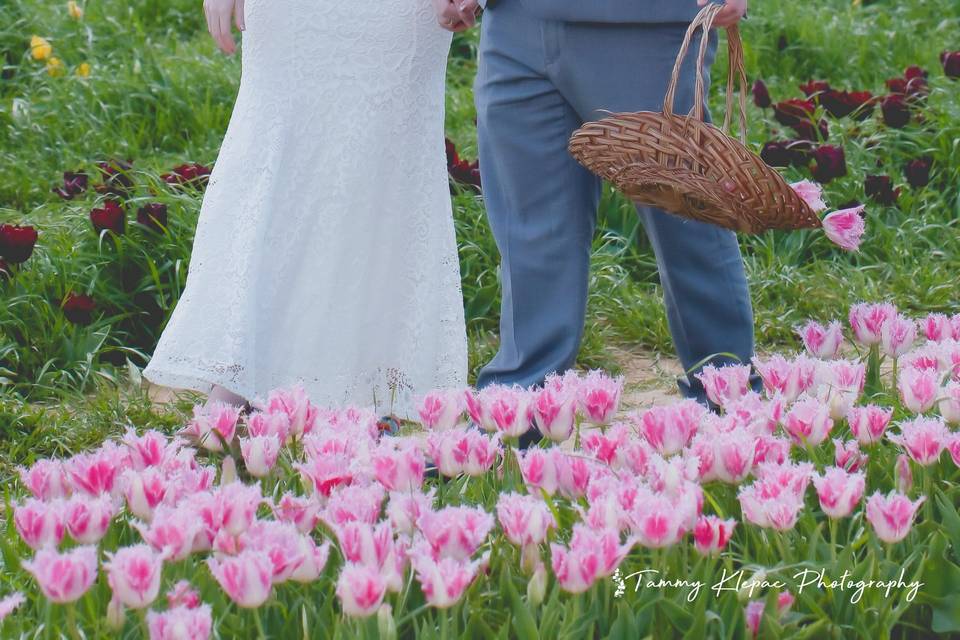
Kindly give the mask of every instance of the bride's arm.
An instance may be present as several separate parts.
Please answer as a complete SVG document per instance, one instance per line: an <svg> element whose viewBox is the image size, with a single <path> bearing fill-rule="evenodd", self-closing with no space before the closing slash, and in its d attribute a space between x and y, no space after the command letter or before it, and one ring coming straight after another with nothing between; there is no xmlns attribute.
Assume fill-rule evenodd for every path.
<svg viewBox="0 0 960 640"><path fill-rule="evenodd" d="M203 7L209 32L224 53L232 54L236 51L236 46L231 29L231 18L239 31L245 30L244 17L244 0L204 0Z"/></svg>

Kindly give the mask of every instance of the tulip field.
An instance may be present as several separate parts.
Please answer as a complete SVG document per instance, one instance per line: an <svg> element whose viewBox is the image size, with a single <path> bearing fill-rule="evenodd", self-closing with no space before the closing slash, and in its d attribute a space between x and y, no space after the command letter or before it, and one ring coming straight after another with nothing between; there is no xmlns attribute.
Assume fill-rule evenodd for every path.
<svg viewBox="0 0 960 640"><path fill-rule="evenodd" d="M652 406L627 406L624 355L672 352L653 255L630 204L610 188L603 195L595 243L587 328L577 368L534 388L439 389L420 397L417 421L395 420L385 408L316 406L301 388L276 389L244 411L187 395L160 406L147 394L139 376L185 283L197 214L239 83L239 60L220 54L206 32L200 0L3 0L0 4L0 299L0 638L203 640L207 638L911 638L960 637L960 144L960 11L955 0L756 2L742 28L750 87L748 144L817 211L829 209L825 231L778 232L740 238L755 308L758 356L752 362L700 370L711 407L669 395ZM478 33L456 34L448 64L447 155L474 372L496 349L499 303L498 254L484 216L472 93ZM721 46L710 99L716 114L723 108L726 62ZM543 438L523 451L517 441L531 430Z"/></svg>

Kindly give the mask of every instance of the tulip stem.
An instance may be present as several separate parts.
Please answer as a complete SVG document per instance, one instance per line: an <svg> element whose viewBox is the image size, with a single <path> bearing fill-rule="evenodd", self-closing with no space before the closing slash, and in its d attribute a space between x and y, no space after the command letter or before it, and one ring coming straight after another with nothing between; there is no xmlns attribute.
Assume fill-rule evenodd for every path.
<svg viewBox="0 0 960 640"><path fill-rule="evenodd" d="M828 518L830 532L831 552L831 557L833 565L835 566L837 561L837 533L836 529L837 523L835 518Z"/></svg>
<svg viewBox="0 0 960 640"><path fill-rule="evenodd" d="M137 609L137 614L144 638L150 638L149 626L147 622L146 614L146 610L141 608L142 609ZM122 604L121 606L121 615L122 613Z"/></svg>
<svg viewBox="0 0 960 640"><path fill-rule="evenodd" d="M76 611L76 606L75 602L72 602L67 605L67 614L68 622L67 624L69 636L75 640L79 640L79 638Z"/></svg>
<svg viewBox="0 0 960 640"><path fill-rule="evenodd" d="M265 640L266 638L260 614L259 608L254 607L253 612L258 634L258 638L261 640Z"/></svg>

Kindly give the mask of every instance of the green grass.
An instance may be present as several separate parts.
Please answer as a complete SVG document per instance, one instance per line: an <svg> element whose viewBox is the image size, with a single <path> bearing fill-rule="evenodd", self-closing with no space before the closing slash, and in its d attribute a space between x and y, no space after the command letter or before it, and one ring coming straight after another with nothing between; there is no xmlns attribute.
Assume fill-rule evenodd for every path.
<svg viewBox="0 0 960 640"><path fill-rule="evenodd" d="M0 221L36 225L42 234L34 255L10 282L0 284L0 374L9 404L109 393L110 379L125 376L125 361L143 366L184 284L200 193L169 189L157 176L182 162L213 163L226 127L239 80L239 58L220 55L207 34L197 0L99 0L86 2L83 20L71 19L63 2L6 0L0 12ZM883 81L915 63L930 71L931 92L923 111L925 121L898 131L885 128L876 116L863 123L831 120L830 142L846 148L849 174L826 187L829 203L863 199L863 177L869 173L889 173L903 190L897 207L868 206L868 235L861 254L843 254L815 232L773 233L741 239L752 291L759 345L765 349L796 345L791 327L808 317L840 317L852 301L890 297L905 309L956 311L955 274L960 266L960 148L960 82L944 78L938 62L940 50L959 47L960 3L950 0L860 4L828 0L794 3L780 0L756 4L743 28L748 76L765 79L775 100L800 96L797 85L810 78L828 80L836 87L884 92ZM672 352L653 256L630 205L611 190L604 197L596 243L587 331L580 357L582 365L617 368L608 346L626 344ZM454 200L474 372L495 351L499 299L497 252L478 195L462 191ZM137 188L130 202L127 233L119 239L94 235L86 215L99 200L93 191L67 203L51 192L63 171L83 168L94 177L96 160L131 159ZM446 130L466 158L476 157L472 88L477 33L456 37L449 65ZM93 324L81 328L65 321L59 304L69 292L90 293L99 307ZM170 228L158 235L131 224L137 206L149 201L165 202L170 208ZM926 153L935 157L934 182L919 191L906 186L901 169L906 160ZM29 41L33 33L48 38L67 73L53 78L30 56ZM756 149L779 128L771 116L750 105L750 142ZM723 103L718 89L726 72L724 54L715 66L712 100L716 117ZM78 78L73 72L82 61L93 65L90 78ZM791 168L790 180L807 176Z"/></svg>

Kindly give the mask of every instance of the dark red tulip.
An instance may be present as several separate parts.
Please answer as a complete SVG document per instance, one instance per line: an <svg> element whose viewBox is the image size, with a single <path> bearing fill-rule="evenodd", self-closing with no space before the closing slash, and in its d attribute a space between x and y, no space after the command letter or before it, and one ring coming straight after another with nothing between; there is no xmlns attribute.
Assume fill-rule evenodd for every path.
<svg viewBox="0 0 960 640"><path fill-rule="evenodd" d="M66 296L61 305L64 315L71 323L79 325L87 325L91 323L96 306L93 298L85 294L79 294L71 293Z"/></svg>
<svg viewBox="0 0 960 640"><path fill-rule="evenodd" d="M809 99L831 90L831 88L828 82L822 81L811 80L799 86L799 88Z"/></svg>
<svg viewBox="0 0 960 640"><path fill-rule="evenodd" d="M864 191L866 196L879 204L886 206L893 205L896 201L900 192L899 188L894 188L891 178L885 175L869 175L865 177L864 186Z"/></svg>
<svg viewBox="0 0 960 640"><path fill-rule="evenodd" d="M955 79L960 78L960 51L945 51L940 54L940 59L944 72L946 76Z"/></svg>
<svg viewBox="0 0 960 640"><path fill-rule="evenodd" d="M110 231L119 235L124 233L125 227L125 212L122 206L118 202L111 200L106 200L102 208L96 208L92 209L89 216L94 229L98 235L105 231Z"/></svg>
<svg viewBox="0 0 960 640"><path fill-rule="evenodd" d="M25 262L31 256L37 241L38 233L35 227L6 224L1 224L0 229L0 255L9 263L17 264Z"/></svg>
<svg viewBox="0 0 960 640"><path fill-rule="evenodd" d="M53 192L66 200L71 200L76 196L81 194L88 188L88 177L86 173L79 171L77 172L64 172L63 177L63 186L54 188Z"/></svg>
<svg viewBox="0 0 960 640"><path fill-rule="evenodd" d="M101 174L102 184L95 186L98 193L111 195L122 198L129 196L133 188L134 184L131 174L133 168L131 163L118 160L110 160L97 163L97 167Z"/></svg>
<svg viewBox="0 0 960 640"><path fill-rule="evenodd" d="M775 119L785 126L793 126L800 122L810 121L816 109L815 104L811 100L789 99L791 100L782 101L773 105Z"/></svg>
<svg viewBox="0 0 960 640"><path fill-rule="evenodd" d="M481 183L478 161L471 163L465 160L460 160L457 164L450 168L449 172L450 176L455 182L480 189Z"/></svg>
<svg viewBox="0 0 960 640"><path fill-rule="evenodd" d="M905 165L904 172L907 181L910 186L914 188L922 188L929 184L930 180L930 174L933 162L933 158L929 156L924 156L910 161Z"/></svg>
<svg viewBox="0 0 960 640"><path fill-rule="evenodd" d="M196 163L186 163L173 168L171 172L162 175L160 178L169 184L181 186L188 186L198 188L202 188L208 183L211 170L209 167Z"/></svg>
<svg viewBox="0 0 960 640"><path fill-rule="evenodd" d="M804 166L809 159L810 143L802 140L776 140L765 143L760 153L760 157L769 165L773 167Z"/></svg>
<svg viewBox="0 0 960 640"><path fill-rule="evenodd" d="M817 141L826 140L829 135L828 122L822 118L816 126L810 121L801 121L791 126L797 134L797 138L801 140L812 141Z"/></svg>
<svg viewBox="0 0 960 640"><path fill-rule="evenodd" d="M881 104L881 109L884 121L886 125L892 128L904 128L910 121L911 117L910 108L904 96L899 94L890 94L884 98Z"/></svg>
<svg viewBox="0 0 960 640"><path fill-rule="evenodd" d="M752 86L752 92L754 104L759 108L764 109L769 108L772 104L771 98L767 86L761 79L756 79Z"/></svg>
<svg viewBox="0 0 960 640"><path fill-rule="evenodd" d="M842 177L846 175L847 171L845 160L845 154L842 148L831 145L822 145L813 151L812 156L815 164L812 170L812 175L816 181L825 184L836 178Z"/></svg>
<svg viewBox="0 0 960 640"><path fill-rule="evenodd" d="M162 231L162 228L167 226L168 216L167 205L160 203L151 203L139 208L137 212L137 222L144 226L157 231Z"/></svg>
<svg viewBox="0 0 960 640"><path fill-rule="evenodd" d="M456 149L455 143L448 138L445 138L445 147L448 170L460 162L460 159Z"/></svg>
<svg viewBox="0 0 960 640"><path fill-rule="evenodd" d="M927 78L928 72L917 66L911 66L906 69L902 77L893 78L886 80L886 85L891 93L911 97L909 98L920 99L928 92Z"/></svg>
<svg viewBox="0 0 960 640"><path fill-rule="evenodd" d="M829 114L836 118L842 118L854 113L858 119L866 118L873 111L874 101L872 93L865 91L850 92L846 91L830 90L820 96L820 103Z"/></svg>

